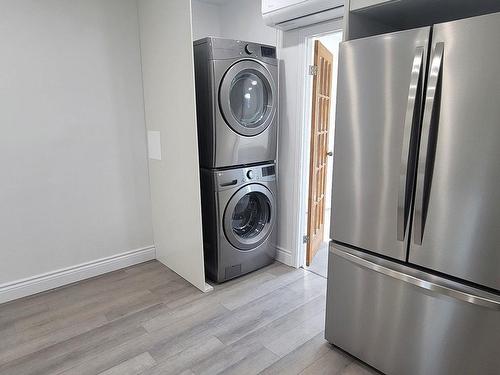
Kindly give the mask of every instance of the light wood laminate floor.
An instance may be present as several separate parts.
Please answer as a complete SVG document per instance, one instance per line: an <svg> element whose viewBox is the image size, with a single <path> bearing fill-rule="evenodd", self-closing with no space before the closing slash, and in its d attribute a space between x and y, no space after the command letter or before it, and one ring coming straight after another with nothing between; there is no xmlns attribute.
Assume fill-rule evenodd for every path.
<svg viewBox="0 0 500 375"><path fill-rule="evenodd" d="M202 293L157 261L152 261L0 306L0 374L104 374L108 375L153 374L370 374L375 372L344 353L334 348L323 339L326 279L303 269L296 270L277 263L246 276L215 287L215 291L208 294Z"/></svg>

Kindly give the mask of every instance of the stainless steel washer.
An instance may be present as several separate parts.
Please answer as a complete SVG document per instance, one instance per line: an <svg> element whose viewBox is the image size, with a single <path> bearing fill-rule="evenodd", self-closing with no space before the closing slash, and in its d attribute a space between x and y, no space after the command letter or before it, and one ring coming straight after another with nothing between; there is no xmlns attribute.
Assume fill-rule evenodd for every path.
<svg viewBox="0 0 500 375"><path fill-rule="evenodd" d="M271 161L276 159L278 100L278 66L275 47L242 41L216 38L206 38L194 42L198 134L200 165L204 168L218 168Z"/></svg>
<svg viewBox="0 0 500 375"><path fill-rule="evenodd" d="M272 263L275 257L276 247L276 235L275 231L276 213L276 189L275 166L274 163L248 167L219 170L201 169L202 212L204 245L205 267L207 277L216 282L222 282L252 271Z"/></svg>

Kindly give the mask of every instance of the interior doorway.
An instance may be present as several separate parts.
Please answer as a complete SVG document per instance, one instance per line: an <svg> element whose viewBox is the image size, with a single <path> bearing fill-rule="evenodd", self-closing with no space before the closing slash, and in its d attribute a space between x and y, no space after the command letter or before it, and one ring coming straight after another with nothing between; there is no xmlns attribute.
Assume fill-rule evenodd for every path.
<svg viewBox="0 0 500 375"><path fill-rule="evenodd" d="M303 164L305 170L302 183L304 195L303 211L300 218L302 233L306 233L300 252L302 266L326 278L327 274L328 246L330 229L331 203L331 191L333 171L335 115L335 106L337 90L337 82L338 56L339 45L342 40L342 30L335 30L308 37L305 44L306 50L306 63L310 74L306 75L305 81L304 112L304 136ZM329 72L328 63L331 58L331 67Z"/></svg>

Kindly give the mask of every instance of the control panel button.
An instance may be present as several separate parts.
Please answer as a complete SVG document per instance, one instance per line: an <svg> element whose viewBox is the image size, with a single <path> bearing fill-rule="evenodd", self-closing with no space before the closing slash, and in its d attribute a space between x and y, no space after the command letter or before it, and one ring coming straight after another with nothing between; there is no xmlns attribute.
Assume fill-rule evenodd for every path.
<svg viewBox="0 0 500 375"><path fill-rule="evenodd" d="M254 172L251 170L249 170L246 175L247 175L248 179L253 179L254 177Z"/></svg>
<svg viewBox="0 0 500 375"><path fill-rule="evenodd" d="M253 54L255 51L254 47L252 45L248 44L245 47L245 52L248 54Z"/></svg>

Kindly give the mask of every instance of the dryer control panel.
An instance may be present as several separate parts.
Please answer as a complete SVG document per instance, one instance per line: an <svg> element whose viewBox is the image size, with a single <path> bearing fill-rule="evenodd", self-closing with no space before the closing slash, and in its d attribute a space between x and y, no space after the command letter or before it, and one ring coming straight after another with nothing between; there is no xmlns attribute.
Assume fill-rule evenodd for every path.
<svg viewBox="0 0 500 375"><path fill-rule="evenodd" d="M219 191L228 188L232 188L252 182L263 182L274 181L276 178L275 164L267 164L263 165L243 167L234 169L220 170L216 172L217 187Z"/></svg>
<svg viewBox="0 0 500 375"><path fill-rule="evenodd" d="M246 43L244 48L244 52L248 55L264 57L271 58L276 58L276 48L274 47L262 45L251 43ZM246 42L236 41L240 43L244 43Z"/></svg>
<svg viewBox="0 0 500 375"><path fill-rule="evenodd" d="M218 60L244 58L252 58L264 61L268 63L276 65L277 63L276 47L269 45L239 40L235 40L211 37L203 39L194 42L195 46L207 43L208 47L208 58L212 60Z"/></svg>

